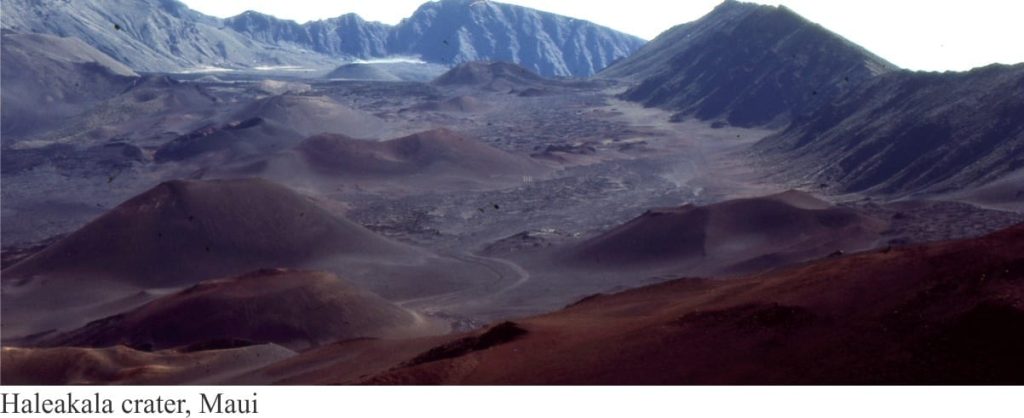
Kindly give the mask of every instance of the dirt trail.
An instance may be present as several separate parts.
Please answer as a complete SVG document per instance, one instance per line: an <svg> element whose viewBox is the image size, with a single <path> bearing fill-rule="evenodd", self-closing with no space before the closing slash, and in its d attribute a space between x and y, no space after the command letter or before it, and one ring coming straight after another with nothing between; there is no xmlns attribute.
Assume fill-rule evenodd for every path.
<svg viewBox="0 0 1024 418"><path fill-rule="evenodd" d="M448 293L404 300L395 302L400 306L425 311L446 311L455 310L460 306L485 300L498 296L521 286L530 280L531 274L520 266L508 260L490 257L468 254L450 255L449 256L460 261L479 265L494 273L494 279L482 285Z"/></svg>

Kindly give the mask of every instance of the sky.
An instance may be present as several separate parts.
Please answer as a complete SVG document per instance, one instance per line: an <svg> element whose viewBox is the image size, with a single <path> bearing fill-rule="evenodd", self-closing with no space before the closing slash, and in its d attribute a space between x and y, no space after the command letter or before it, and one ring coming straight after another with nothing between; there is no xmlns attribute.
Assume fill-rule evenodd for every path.
<svg viewBox="0 0 1024 418"><path fill-rule="evenodd" d="M1024 62L1024 25L1020 22L1024 14L1024 0L799 0L765 1L757 0L756 3L782 5L868 49L895 64L908 69L934 71L960 71L993 63L1011 64ZM650 40L675 25L698 19L719 4L721 0L504 0L503 3L515 4L587 20ZM192 8L212 16L227 17L251 10L301 22L326 18L353 12L368 20L394 24L411 15L424 0L182 0Z"/></svg>

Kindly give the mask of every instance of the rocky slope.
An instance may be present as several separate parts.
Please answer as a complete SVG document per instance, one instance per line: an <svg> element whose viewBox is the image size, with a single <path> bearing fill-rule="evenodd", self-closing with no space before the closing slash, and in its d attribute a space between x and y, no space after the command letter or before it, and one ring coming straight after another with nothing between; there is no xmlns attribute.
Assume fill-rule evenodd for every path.
<svg viewBox="0 0 1024 418"><path fill-rule="evenodd" d="M176 0L85 0L72 2L61 0L10 0L2 3L2 27L20 32L42 33L78 38L137 71L179 71L204 67L248 67L264 65L325 65L329 62L326 56L295 48L287 49L253 39L242 33L226 28L221 20L194 11Z"/></svg>
<svg viewBox="0 0 1024 418"><path fill-rule="evenodd" d="M678 117L693 116L702 120L720 120L735 126L748 127L763 125L782 126L793 117L808 114L865 81L895 67L884 60L784 7L764 6L728 0L699 20L681 25L667 31L630 57L617 63L600 74L605 77L634 79L640 82L623 95L626 99L654 107L668 108L679 112Z"/></svg>
<svg viewBox="0 0 1024 418"><path fill-rule="evenodd" d="M94 104L117 95L129 86L138 76L135 72L106 55L77 39L38 34L23 34L5 31L2 36L2 57L0 63L2 78L2 120L4 145L9 145L19 137L52 129L60 119L80 114Z"/></svg>
<svg viewBox="0 0 1024 418"><path fill-rule="evenodd" d="M77 37L135 70L169 72L209 67L248 68L273 66L334 67L340 61L401 55L418 56L431 63L449 65L478 60L503 60L517 63L546 76L588 76L637 50L645 41L588 22L521 7L487 1L447 0L425 3L414 15L394 26L364 20L353 14L301 24L254 12L248 12L224 20L204 15L175 0L87 0L71 2L64 0L12 0L3 2L2 28L21 32L34 32Z"/></svg>
<svg viewBox="0 0 1024 418"><path fill-rule="evenodd" d="M126 202L37 254L5 270L4 278L59 277L101 277L143 286L176 286L214 277L236 274L265 266L301 267L303 263L338 254L366 256L405 256L416 253L412 248L386 239L346 219L331 215L304 196L266 180L243 179L218 181L173 181L164 183Z"/></svg>
<svg viewBox="0 0 1024 418"><path fill-rule="evenodd" d="M445 0L424 4L409 18L397 25L390 38L391 53L417 55L428 61L453 65L477 60L494 60L512 62L545 76L590 76L617 60L628 56L643 45L643 40L584 21L526 8L489 1L473 0Z"/></svg>
<svg viewBox="0 0 1024 418"><path fill-rule="evenodd" d="M333 18L301 24L252 11L224 20L225 26L256 40L277 45L290 45L330 56L347 56L361 58L381 57L389 55L387 41L391 28L387 25L377 22L369 22L354 14L348 14Z"/></svg>
<svg viewBox="0 0 1024 418"><path fill-rule="evenodd" d="M906 71L892 73L874 79L810 116L796 120L785 130L760 142L757 147L773 161L786 160L786 165L779 165L783 174L848 192L873 192L899 195L960 190L983 185L1024 169L1024 72L1024 65L1009 66L994 65L962 73L918 73Z"/></svg>

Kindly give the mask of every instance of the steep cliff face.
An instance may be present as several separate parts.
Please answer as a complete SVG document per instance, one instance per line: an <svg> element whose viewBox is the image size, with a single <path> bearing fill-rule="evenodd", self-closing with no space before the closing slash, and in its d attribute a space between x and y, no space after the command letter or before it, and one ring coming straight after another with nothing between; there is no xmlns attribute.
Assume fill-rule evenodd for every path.
<svg viewBox="0 0 1024 418"><path fill-rule="evenodd" d="M397 25L390 39L393 53L423 56L425 60L453 65L470 61L485 60L496 60L512 62L545 76L589 76L622 58L627 57L643 45L644 41L589 22L516 6L481 0L443 0L424 4L409 18Z"/></svg>
<svg viewBox="0 0 1024 418"><path fill-rule="evenodd" d="M362 58L388 56L387 41L390 26L377 22L367 22L357 15L348 14L335 18L315 21L302 24L251 11L224 20L225 26L258 41L278 46L304 48L319 53L331 56L348 56Z"/></svg>
<svg viewBox="0 0 1024 418"><path fill-rule="evenodd" d="M224 20L204 15L175 0L12 0L2 2L2 28L18 32L44 33L78 38L136 70L160 72L179 71L205 67L247 68L288 65L322 68L335 67L340 61L386 57L396 55L419 56L427 62L449 65L478 60L500 60L516 63L547 76L588 76L637 50L645 41L588 22L521 7L485 1L449 0L426 3L411 17L394 26L366 21L354 14L302 24L251 11Z"/></svg>
<svg viewBox="0 0 1024 418"><path fill-rule="evenodd" d="M5 0L2 4L3 28L19 32L41 33L78 38L129 67L141 71L177 71L203 67L230 67L270 65L327 65L327 57L297 48L279 48L223 26L222 20L193 11L176 0L77 0L73 2L64 0Z"/></svg>
<svg viewBox="0 0 1024 418"><path fill-rule="evenodd" d="M633 55L602 72L602 76L638 80L640 84L623 94L626 99L652 106L676 110L681 117L693 116L703 120L721 120L736 126L783 125L795 116L808 114L874 76L895 69L893 65L820 26L808 21L787 8L726 1L702 19L670 29Z"/></svg>

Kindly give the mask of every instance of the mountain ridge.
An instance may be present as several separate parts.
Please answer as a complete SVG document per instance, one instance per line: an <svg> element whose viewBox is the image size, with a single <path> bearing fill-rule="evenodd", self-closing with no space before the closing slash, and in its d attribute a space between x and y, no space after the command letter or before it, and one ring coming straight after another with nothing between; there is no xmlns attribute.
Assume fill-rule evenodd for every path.
<svg viewBox="0 0 1024 418"><path fill-rule="evenodd" d="M827 185L842 192L874 192L893 195L942 192L980 186L1024 169L1024 124L1018 115L1024 114L1024 64L1010 65L995 64L965 72L915 72L903 70L886 74L869 81L811 115L795 120L788 128L766 138L755 146L755 151L771 160L786 159L782 172Z"/></svg>
<svg viewBox="0 0 1024 418"><path fill-rule="evenodd" d="M677 112L676 118L694 117L705 121L720 121L739 127L769 126L781 127L794 117L810 113L873 77L897 67L859 46L784 7L766 6L729 0L723 3L701 19L671 28L632 55L601 72L601 77L634 79L640 83L625 92L622 97L628 100Z"/></svg>
<svg viewBox="0 0 1024 418"><path fill-rule="evenodd" d="M482 59L507 60L531 69L546 76L585 77L630 54L644 43L642 39L585 21L518 6L489 2L450 0L425 3L411 16L394 25L368 21L352 13L302 24L253 11L222 19L202 14L175 0L84 0L73 4L58 0L12 0L3 2L2 28L15 31L77 37L137 71L160 72L192 71L209 67L236 69L283 66L301 66L326 69L338 66L340 60L379 58L400 55L419 56L428 62L449 65ZM439 28L434 24L442 21L447 24Z"/></svg>

